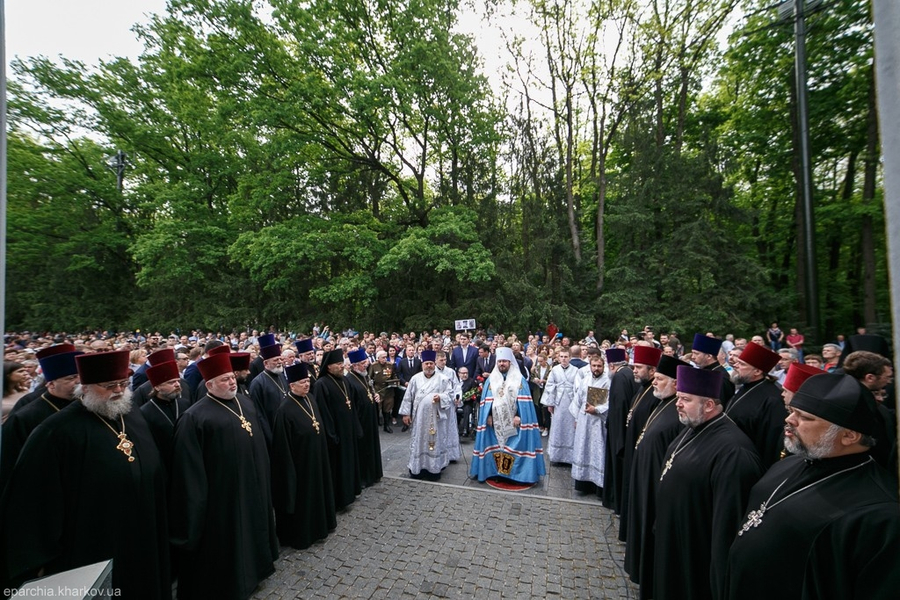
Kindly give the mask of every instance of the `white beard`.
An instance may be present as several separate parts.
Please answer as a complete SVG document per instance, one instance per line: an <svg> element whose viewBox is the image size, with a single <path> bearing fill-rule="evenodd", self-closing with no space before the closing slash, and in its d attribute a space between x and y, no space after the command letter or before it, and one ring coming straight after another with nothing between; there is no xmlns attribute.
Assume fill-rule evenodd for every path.
<svg viewBox="0 0 900 600"><path fill-rule="evenodd" d="M126 388L117 398L114 396L109 399L103 399L96 393L89 391L84 391L81 401L87 410L109 419L116 419L130 412L132 408L132 391Z"/></svg>

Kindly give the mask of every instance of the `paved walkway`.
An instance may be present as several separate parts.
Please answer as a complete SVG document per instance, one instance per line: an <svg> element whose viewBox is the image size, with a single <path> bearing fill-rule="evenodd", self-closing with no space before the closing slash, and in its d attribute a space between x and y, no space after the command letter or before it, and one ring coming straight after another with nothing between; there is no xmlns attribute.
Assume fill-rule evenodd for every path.
<svg viewBox="0 0 900 600"><path fill-rule="evenodd" d="M521 493L502 492L467 478L472 441L463 441L463 461L449 466L438 484L409 479L406 467L409 437L396 426L393 434L381 434L385 479L365 491L347 511L338 515L338 528L328 538L303 551L283 547L276 571L253 596L260 599L317 598L525 598L559 597L565 599L638 598L638 592L621 569L624 547L617 539L618 520L592 496L581 497L573 490L568 468L548 465L548 474L540 485Z"/></svg>

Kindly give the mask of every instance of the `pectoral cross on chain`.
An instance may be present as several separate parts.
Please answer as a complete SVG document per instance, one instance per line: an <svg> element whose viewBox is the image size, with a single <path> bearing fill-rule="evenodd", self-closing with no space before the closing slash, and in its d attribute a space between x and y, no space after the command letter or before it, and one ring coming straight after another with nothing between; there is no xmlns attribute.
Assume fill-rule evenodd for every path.
<svg viewBox="0 0 900 600"><path fill-rule="evenodd" d="M245 417L241 416L240 417L241 423L241 427L247 431L252 438L252 429L251 424Z"/></svg>
<svg viewBox="0 0 900 600"><path fill-rule="evenodd" d="M760 509L751 511L750 512L747 517L747 521L743 525L741 529L738 533L738 536L741 536L751 528L756 528L761 524L767 507L765 502L760 505Z"/></svg>
<svg viewBox="0 0 900 600"><path fill-rule="evenodd" d="M669 458L666 462L663 470L660 477L659 481L662 481L667 472L672 468L674 461L674 454L669 457Z"/></svg>
<svg viewBox="0 0 900 600"><path fill-rule="evenodd" d="M129 462L134 462L135 458L132 454L134 446L133 442L129 440L124 432L122 432L117 434L118 439L120 440L116 448L124 454Z"/></svg>

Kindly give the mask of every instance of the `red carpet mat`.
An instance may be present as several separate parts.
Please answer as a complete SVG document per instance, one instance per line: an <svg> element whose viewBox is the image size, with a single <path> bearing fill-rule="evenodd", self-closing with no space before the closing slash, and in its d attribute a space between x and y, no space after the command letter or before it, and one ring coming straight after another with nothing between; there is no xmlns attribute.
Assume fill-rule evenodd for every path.
<svg viewBox="0 0 900 600"><path fill-rule="evenodd" d="M520 483L508 479L491 477L491 478L486 479L486 483L494 488L506 491L523 491L529 489L535 485L535 483Z"/></svg>

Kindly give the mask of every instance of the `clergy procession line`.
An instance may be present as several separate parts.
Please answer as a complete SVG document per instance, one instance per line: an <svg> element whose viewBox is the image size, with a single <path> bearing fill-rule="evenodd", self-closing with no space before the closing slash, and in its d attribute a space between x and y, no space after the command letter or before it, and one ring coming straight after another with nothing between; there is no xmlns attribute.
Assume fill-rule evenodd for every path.
<svg viewBox="0 0 900 600"><path fill-rule="evenodd" d="M113 587L125 598L172 598L173 588L179 598L248 598L274 570L281 545L304 550L336 529L338 516L382 476L380 432L409 431L409 475L436 481L450 463L462 459L460 438L474 437L469 478L527 485L541 482L546 461L570 467L575 490L595 496L618 517L619 539L625 543L624 570L640 588L641 599L895 598L900 585L900 508L897 493L897 451L890 347L879 335L852 335L828 372L799 362L796 350L776 352L759 343L698 333L687 351L673 334L657 342L648 328L640 338L598 343L591 331L575 345L553 327L524 339L485 332L467 333L336 335L317 325L310 336L255 332L220 336L77 336L71 337L7 336L6 360L37 359L33 388L4 413L0 461L0 587L8 597L26 580L113 558Z"/></svg>

